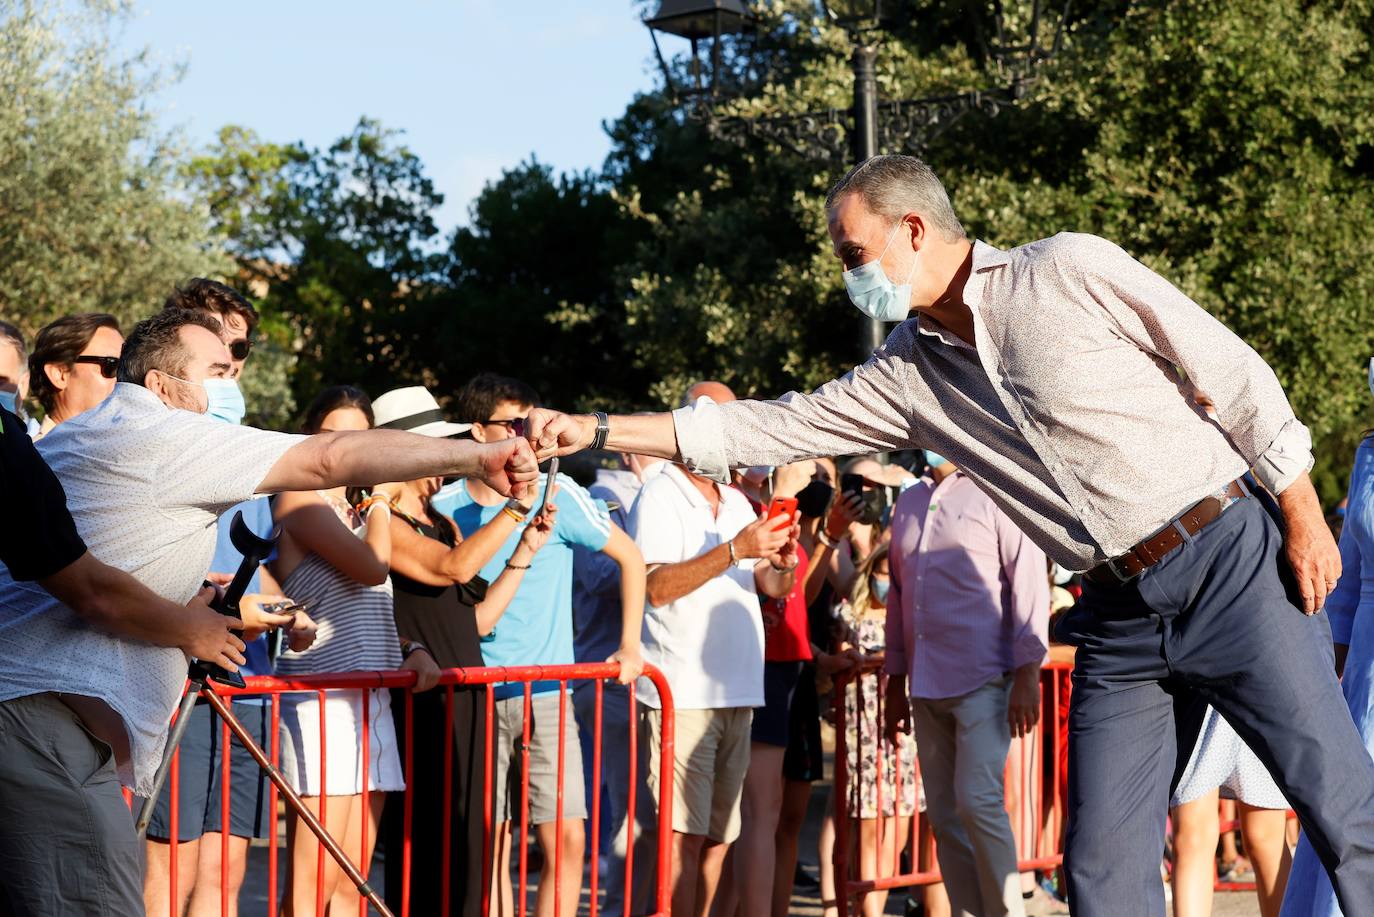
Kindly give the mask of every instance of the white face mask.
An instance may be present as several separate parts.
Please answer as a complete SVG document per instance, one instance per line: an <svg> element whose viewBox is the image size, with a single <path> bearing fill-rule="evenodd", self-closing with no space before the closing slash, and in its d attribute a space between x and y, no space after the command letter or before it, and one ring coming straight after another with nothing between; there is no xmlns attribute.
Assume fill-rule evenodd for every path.
<svg viewBox="0 0 1374 917"><path fill-rule="evenodd" d="M912 266L904 284L894 284L880 263L905 223L899 222L890 235L881 254L878 258L845 272L842 276L851 302L863 313L871 318L887 322L906 321L910 311L912 288L911 282L919 262L919 252L914 253Z"/></svg>
<svg viewBox="0 0 1374 917"><path fill-rule="evenodd" d="M1374 393L1374 358L1371 357L1369 371L1369 385L1372 393Z"/></svg>

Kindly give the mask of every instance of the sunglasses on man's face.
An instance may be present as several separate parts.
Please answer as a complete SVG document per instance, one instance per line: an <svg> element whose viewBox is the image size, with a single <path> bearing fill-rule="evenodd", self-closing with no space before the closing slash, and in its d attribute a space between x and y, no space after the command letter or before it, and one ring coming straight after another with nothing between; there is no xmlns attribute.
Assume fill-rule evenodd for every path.
<svg viewBox="0 0 1374 917"><path fill-rule="evenodd" d="M98 365L102 376L108 379L116 377L120 357L110 356L82 355L75 358L73 362L78 363L86 363Z"/></svg>
<svg viewBox="0 0 1374 917"><path fill-rule="evenodd" d="M247 359L253 347L254 343L252 339L239 339L231 342L227 345L232 358L236 361L243 361Z"/></svg>
<svg viewBox="0 0 1374 917"><path fill-rule="evenodd" d="M513 419L498 420L490 419L482 421L483 425L501 425L514 433L518 437L524 436L526 427L526 419L522 417L512 418Z"/></svg>

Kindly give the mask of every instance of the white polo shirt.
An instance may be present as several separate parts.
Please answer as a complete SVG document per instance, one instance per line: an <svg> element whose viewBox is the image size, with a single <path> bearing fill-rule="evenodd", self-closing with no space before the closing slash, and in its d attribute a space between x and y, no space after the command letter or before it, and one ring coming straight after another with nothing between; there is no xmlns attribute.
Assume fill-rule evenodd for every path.
<svg viewBox="0 0 1374 917"><path fill-rule="evenodd" d="M764 631L753 571L756 559L743 560L689 594L663 607L646 606L643 637L644 660L659 667L666 677L678 709L712 709L763 706ZM641 550L647 565L680 563L692 559L724 543L757 518L749 499L732 487L722 486L718 515L680 467L670 465L642 487L629 518L629 532ZM636 694L646 705L659 707L658 695L646 678L641 680Z"/></svg>
<svg viewBox="0 0 1374 917"><path fill-rule="evenodd" d="M204 415L169 408L143 386L120 383L102 404L55 427L36 446L61 482L79 533L95 558L129 573L166 600L184 604L196 594L210 566L216 543L216 523L223 511L250 497L277 460L303 437L226 424ZM132 773L121 770L121 780L146 796L165 744L169 722L187 675L187 658L180 649L163 647L96 629L35 583L15 582L0 565L0 701L54 690L101 699L121 716L130 741Z"/></svg>

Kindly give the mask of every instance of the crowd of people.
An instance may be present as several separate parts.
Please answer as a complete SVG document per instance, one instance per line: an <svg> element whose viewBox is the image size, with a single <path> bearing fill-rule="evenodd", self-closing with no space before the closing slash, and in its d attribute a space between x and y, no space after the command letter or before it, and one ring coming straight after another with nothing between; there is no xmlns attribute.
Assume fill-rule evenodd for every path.
<svg viewBox="0 0 1374 917"><path fill-rule="evenodd" d="M870 316L907 322L869 363L812 394L745 402L719 381L694 384L672 415L560 415L522 380L482 372L440 401L422 385L370 394L345 383L321 390L292 434L249 428L240 380L248 372L260 316L245 296L216 280L191 279L126 337L111 315L65 316L27 339L0 321L0 406L5 496L21 513L0 544L0 913L213 913L239 896L253 839L276 841L266 774L199 703L181 740L176 797L155 779L189 656L248 676L408 670L413 688L284 693L277 733L265 698L236 696L231 712L261 746L280 744L281 773L305 804L286 811L286 914L357 912L360 897L305 824L315 814L349 853L385 846L386 898L419 914L450 913L507 917L518 910L511 874L523 844L537 850L539 917L577 913L591 844L601 852L605 913L648 913L655 879L667 883L677 915L787 915L799 869L801 829L833 735L837 778L820 834L818 890L829 915L838 909L834 863L866 883L937 866L944 881L916 892L907 907L933 917L1076 913L1155 915L1169 881L1158 874L1166 811L1173 811L1173 903L1179 917L1208 913L1220 796L1235 801L1264 916L1360 912L1370 880L1374 801L1368 647L1357 611L1371 570L1371 448L1358 455L1336 578L1307 472L1310 442L1262 360L1170 286L1102 239L1065 236L1009 253L967 240L934 173L912 157L879 157L844 178L827 204L851 299ZM618 663L617 683L510 683L433 691L446 668ZM255 572L235 621L212 607L241 564L228 524L238 517L276 548ZM1072 718L1041 723L1046 662L1074 661ZM1081 377L1042 365L1045 326L1076 330ZM670 876L655 876L656 799L672 783ZM650 662L672 688L675 740L665 761L663 699L641 672ZM136 840L121 784L150 800L147 840ZM1019 868L1066 835L1066 873ZM886 912L881 887L854 899L864 917ZM1067 823L1050 824L1046 794L1068 797ZM1024 304L1016 313L974 308L984 295ZM558 454L565 473L546 480L537 463ZM1290 805L1306 828L1291 857ZM1253 609L1255 621L1237 631L1232 609ZM1334 678L1344 666L1349 712ZM602 833L587 836L594 802Z"/></svg>

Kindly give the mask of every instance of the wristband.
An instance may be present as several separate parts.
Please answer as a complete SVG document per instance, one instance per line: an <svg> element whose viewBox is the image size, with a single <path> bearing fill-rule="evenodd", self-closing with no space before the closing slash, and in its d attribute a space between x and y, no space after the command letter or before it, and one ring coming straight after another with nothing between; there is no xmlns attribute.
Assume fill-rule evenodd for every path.
<svg viewBox="0 0 1374 917"><path fill-rule="evenodd" d="M729 565L732 566L736 565L738 561L736 550L733 544L733 540L729 540L727 543L729 554Z"/></svg>
<svg viewBox="0 0 1374 917"><path fill-rule="evenodd" d="M775 565L770 560L770 565L775 572L782 574L791 573L796 570L799 562L794 562L791 566L783 567Z"/></svg>
<svg viewBox="0 0 1374 917"><path fill-rule="evenodd" d="M429 652L428 648L417 641L408 641L401 646L403 661L408 660L415 652L422 651Z"/></svg>
<svg viewBox="0 0 1374 917"><path fill-rule="evenodd" d="M504 565L506 569L523 571L531 569L531 565L518 565L508 562Z"/></svg>
<svg viewBox="0 0 1374 917"><path fill-rule="evenodd" d="M372 510L380 507L386 510L390 515L392 508L390 503L383 498L369 498L363 505L364 513L369 514Z"/></svg>
<svg viewBox="0 0 1374 917"><path fill-rule="evenodd" d="M817 533L817 538L818 542L828 548L833 549L838 546L838 539L832 538L822 526Z"/></svg>
<svg viewBox="0 0 1374 917"><path fill-rule="evenodd" d="M514 498L510 498L503 507L502 511L518 524L523 524L526 520L528 511L519 501Z"/></svg>
<svg viewBox="0 0 1374 917"><path fill-rule="evenodd" d="M596 430L592 441L588 448L592 450L600 450L604 448L609 434L609 424L608 415L604 412L598 411L593 413L596 423Z"/></svg>

